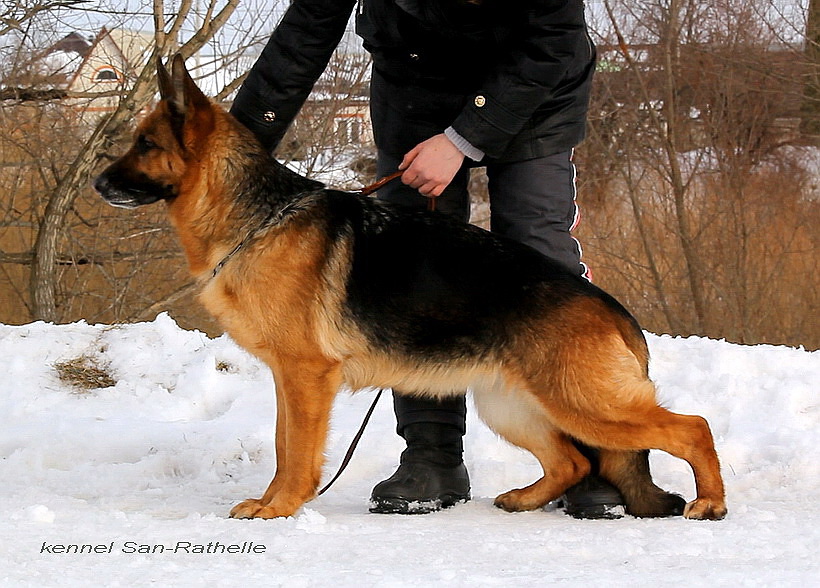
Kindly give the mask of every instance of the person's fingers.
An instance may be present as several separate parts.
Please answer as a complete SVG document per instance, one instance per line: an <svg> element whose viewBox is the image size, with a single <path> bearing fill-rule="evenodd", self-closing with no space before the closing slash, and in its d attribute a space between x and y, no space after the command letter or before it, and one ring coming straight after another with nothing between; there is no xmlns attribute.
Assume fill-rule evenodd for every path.
<svg viewBox="0 0 820 588"><path fill-rule="evenodd" d="M418 155L420 151L420 145L418 145L406 153L403 158L402 161L398 167L399 170L406 170L412 163ZM404 176L401 177L404 178Z"/></svg>
<svg viewBox="0 0 820 588"><path fill-rule="evenodd" d="M418 190L422 195L429 196L435 196L440 195L441 191L443 188L442 184L432 181L428 181L418 188Z"/></svg>

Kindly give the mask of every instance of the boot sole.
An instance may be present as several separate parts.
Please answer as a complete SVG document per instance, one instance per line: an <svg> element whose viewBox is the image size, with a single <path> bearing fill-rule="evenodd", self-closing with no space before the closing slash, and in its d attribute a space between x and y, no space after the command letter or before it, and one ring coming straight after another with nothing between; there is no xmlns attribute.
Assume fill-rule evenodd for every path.
<svg viewBox="0 0 820 588"><path fill-rule="evenodd" d="M623 518L626 514L624 505L620 504L611 505L605 504L599 504L595 505L570 507L565 507L565 513L570 516L577 519L606 519L611 520Z"/></svg>
<svg viewBox="0 0 820 588"><path fill-rule="evenodd" d="M405 514L409 515L418 514L426 514L448 508L460 503L464 503L470 500L470 495L465 496L447 496L428 501L410 500L399 498L387 498L371 499L370 503L369 512L379 514Z"/></svg>

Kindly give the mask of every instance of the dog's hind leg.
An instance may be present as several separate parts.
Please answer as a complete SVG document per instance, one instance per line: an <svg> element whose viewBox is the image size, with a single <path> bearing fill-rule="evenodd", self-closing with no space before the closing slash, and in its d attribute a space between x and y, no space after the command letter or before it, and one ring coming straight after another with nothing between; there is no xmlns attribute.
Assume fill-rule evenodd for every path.
<svg viewBox="0 0 820 588"><path fill-rule="evenodd" d="M721 519L726 515L725 494L718 460L709 426L704 419L698 416L676 414L658 406L634 408L620 407L613 411L611 406L606 413L591 414L587 412L566 411L564 407L552 406L551 414L555 417L556 425L587 444L601 449L601 473L620 487L625 480L626 486L622 491L632 512L629 499L638 499L633 510L641 512L640 496L636 495L627 478L634 465L624 468L624 456L617 456L618 452L627 452L648 448L659 449L688 462L694 473L697 490L697 498L685 506L684 517L698 519Z"/></svg>
<svg viewBox="0 0 820 588"><path fill-rule="evenodd" d="M601 476L616 487L623 497L627 513L639 517L664 517L682 515L686 500L678 495L666 492L654 484L649 469L649 450L633 451L625 451L601 450L584 445L576 440L576 447L592 464L592 474Z"/></svg>
<svg viewBox="0 0 820 588"><path fill-rule="evenodd" d="M524 511L536 509L559 497L566 489L581 480L590 470L590 463L578 450L570 439L552 425L543 409L534 398L521 391L506 391L499 394L484 393L474 389L474 400L480 416L488 426L507 441L532 453L540 463L544 473L543 477L527 487L512 490L498 496L493 504L507 511Z"/></svg>
<svg viewBox="0 0 820 588"><path fill-rule="evenodd" d="M661 517L682 515L686 502L681 496L664 491L653 483L649 469L648 450L634 451L622 451L602 449L598 453L599 473L618 488L625 500L627 513L639 517Z"/></svg>
<svg viewBox="0 0 820 588"><path fill-rule="evenodd" d="M558 431L550 431L536 443L530 438L518 441L513 438L505 437L510 442L531 452L538 460L544 472L544 476L527 487L511 490L496 497L494 505L510 512L533 510L541 507L562 495L567 488L575 484L588 474L590 470L589 462L575 447L570 439Z"/></svg>
<svg viewBox="0 0 820 588"><path fill-rule="evenodd" d="M337 363L321 358L285 358L273 364L277 392L278 412L276 437L277 461L277 471L262 498L245 500L232 509L231 518L270 518L291 516L306 502L314 497L321 477L325 445L333 400L342 382L341 368Z"/></svg>
<svg viewBox="0 0 820 588"><path fill-rule="evenodd" d="M587 445L602 450L601 472L618 486L624 484L624 497L630 510L629 500L638 500L632 505L635 512L642 512L640 493L628 482L629 472L641 474L646 464L636 463L628 464L628 454L619 456L604 450L631 452L657 448L688 462L694 473L698 496L684 508L684 517L699 519L719 519L726 515L725 492L710 427L702 417L676 414L657 405L655 386L648 376L646 352L628 329L615 330L604 321L595 322L596 314L587 315L587 322L598 327L566 334L561 344L538 374L539 366L529 367L535 374L526 380L533 382L547 381L546 392L537 397L556 428Z"/></svg>

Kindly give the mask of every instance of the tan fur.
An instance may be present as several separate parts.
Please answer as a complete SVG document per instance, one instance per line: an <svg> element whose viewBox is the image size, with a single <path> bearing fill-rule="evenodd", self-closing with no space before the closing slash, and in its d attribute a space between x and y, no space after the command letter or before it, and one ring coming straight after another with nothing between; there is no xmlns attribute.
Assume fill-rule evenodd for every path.
<svg viewBox="0 0 820 588"><path fill-rule="evenodd" d="M684 513L691 518L721 518L726 512L722 481L711 435L703 418L673 414L657 405L654 384L648 379L646 346L626 317L616 316L599 299L578 298L557 311L547 303L544 316L532 316L510 345L483 359L452 359L438 363L374 351L358 328L343 312L344 292L351 259L351 245L342 237L333 242L316 227L309 207L297 217L265 231L211 279L211 271L242 238L246 229L231 221L234 205L224 184L231 170L221 169L221 157L243 131L227 113L194 95L190 102L195 111L184 126L185 153L174 147L167 104L163 101L138 130L166 148L161 154L143 160L131 151L123 158L127 165L178 186L179 192L168 208L186 255L192 274L203 280L202 302L237 342L269 365L275 378L277 402L277 473L261 498L243 501L230 512L236 518L289 516L314 496L321 476L324 446L333 399L340 388L391 387L431 396L449 396L472 388L479 413L492 429L514 444L531 451L543 466L544 476L529 487L500 495L495 504L510 511L535 509L556 498L590 471L590 464L573 445L571 437L601 449L601 473L622 487L629 487L629 475L649 475L627 452L651 448L661 449L688 461L695 472L698 495ZM634 487L625 492L629 501L655 491Z"/></svg>

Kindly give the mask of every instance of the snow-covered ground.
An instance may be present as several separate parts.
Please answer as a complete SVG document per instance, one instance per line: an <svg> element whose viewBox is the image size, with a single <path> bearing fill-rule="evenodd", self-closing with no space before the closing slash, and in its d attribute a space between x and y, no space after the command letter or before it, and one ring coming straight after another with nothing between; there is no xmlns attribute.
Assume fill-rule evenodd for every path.
<svg viewBox="0 0 820 588"><path fill-rule="evenodd" d="M664 402L675 411L705 415L713 428L727 486L730 513L723 522L701 522L682 519L575 521L557 509L510 515L491 506L496 493L531 482L540 472L533 458L495 438L471 413L465 453L473 484L473 502L427 516L373 515L366 510L371 486L392 472L403 443L395 436L390 398L383 398L351 464L334 488L292 518L269 521L235 521L225 517L234 502L260 494L274 472L273 429L275 408L269 371L227 339L182 330L163 314L152 323L116 326L34 324L16 327L0 326L0 350L4 376L0 382L0 582L5 586L398 586L534 586L538 585L617 586L817 586L820 582L820 460L817 453L820 442L820 353L781 347L735 345L712 340L648 335L654 375ZM336 468L372 398L372 392L338 397L328 451L328 474ZM60 381L55 365L82 357L112 374L115 385L85 392ZM688 465L653 451L653 473L661 486L692 498L694 485Z"/></svg>

